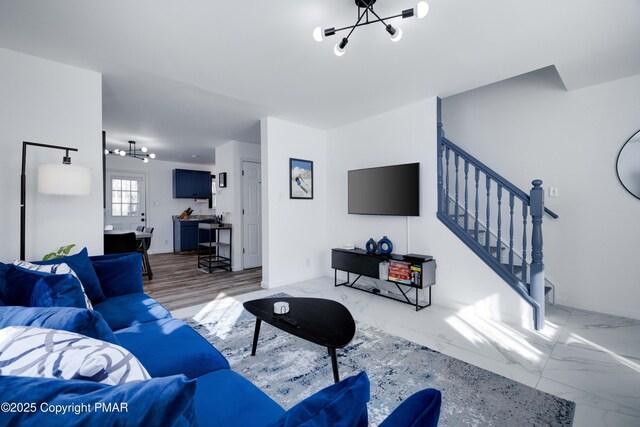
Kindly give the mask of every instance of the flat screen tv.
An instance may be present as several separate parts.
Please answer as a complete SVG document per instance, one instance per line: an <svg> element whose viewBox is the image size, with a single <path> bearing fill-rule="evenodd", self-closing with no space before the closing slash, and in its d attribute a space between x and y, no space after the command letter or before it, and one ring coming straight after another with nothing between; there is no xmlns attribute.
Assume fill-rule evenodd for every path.
<svg viewBox="0 0 640 427"><path fill-rule="evenodd" d="M405 164L348 171L348 214L388 215L403 216L419 216L420 199L419 194L419 163Z"/></svg>

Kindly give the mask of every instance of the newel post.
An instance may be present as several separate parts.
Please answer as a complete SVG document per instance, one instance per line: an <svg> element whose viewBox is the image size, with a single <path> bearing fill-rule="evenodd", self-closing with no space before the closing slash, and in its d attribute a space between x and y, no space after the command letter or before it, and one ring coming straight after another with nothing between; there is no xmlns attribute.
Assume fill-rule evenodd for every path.
<svg viewBox="0 0 640 427"><path fill-rule="evenodd" d="M443 199L444 199L443 192L443 167L442 163L443 157L443 147L444 131L442 122L441 107L441 100L439 97L437 100L437 199L437 208L438 212L444 212Z"/></svg>
<svg viewBox="0 0 640 427"><path fill-rule="evenodd" d="M542 218L544 213L544 192L541 179L532 181L533 187L530 192L530 211L532 219L532 250L531 254L532 260L530 267L530 295L539 305L535 315L535 329L540 330L544 327L545 307L545 296L544 292L545 282L543 256Z"/></svg>

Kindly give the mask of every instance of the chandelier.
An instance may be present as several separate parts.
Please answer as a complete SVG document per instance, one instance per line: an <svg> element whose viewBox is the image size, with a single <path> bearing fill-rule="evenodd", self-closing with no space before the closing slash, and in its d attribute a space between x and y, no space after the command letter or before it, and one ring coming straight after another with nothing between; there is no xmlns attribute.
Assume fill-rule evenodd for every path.
<svg viewBox="0 0 640 427"><path fill-rule="evenodd" d="M415 8L405 9L401 13L387 17L381 18L374 10L373 6L377 0L355 0L358 10L358 19L354 25L340 28L331 27L329 28L316 27L313 31L313 36L316 41L320 42L326 37L332 36L341 31L350 30L346 37L343 37L342 40L335 45L334 50L335 55L340 56L344 55L346 46L353 31L358 27L378 22L382 23L393 42L399 41L402 37L402 30L389 24L385 21L401 17L404 19L415 16L420 19L424 18L428 14L429 6L426 1L422 1L418 2Z"/></svg>
<svg viewBox="0 0 640 427"><path fill-rule="evenodd" d="M145 163L149 163L149 159L155 159L155 153L148 153L148 149L144 146L139 149L136 146L136 141L128 141L129 145L129 149L125 150L115 149L112 151L105 149L104 153L105 155L109 154L122 156L126 156L141 160Z"/></svg>

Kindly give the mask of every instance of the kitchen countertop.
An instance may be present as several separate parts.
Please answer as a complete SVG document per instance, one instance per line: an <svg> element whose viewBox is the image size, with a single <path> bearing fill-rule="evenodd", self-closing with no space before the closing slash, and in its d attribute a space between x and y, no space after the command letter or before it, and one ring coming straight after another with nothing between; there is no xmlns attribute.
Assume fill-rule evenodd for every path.
<svg viewBox="0 0 640 427"><path fill-rule="evenodd" d="M214 216L204 215L191 215L190 217L183 219L179 219L179 215L173 215L172 218L175 221L210 221L214 220Z"/></svg>

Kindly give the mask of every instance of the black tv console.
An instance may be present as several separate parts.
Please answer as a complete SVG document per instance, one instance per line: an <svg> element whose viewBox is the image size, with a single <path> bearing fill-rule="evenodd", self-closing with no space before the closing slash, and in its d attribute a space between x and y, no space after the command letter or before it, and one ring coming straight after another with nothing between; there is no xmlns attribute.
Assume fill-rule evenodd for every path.
<svg viewBox="0 0 640 427"><path fill-rule="evenodd" d="M334 271L334 286L346 286L408 304L412 305L418 311L431 305L431 286L435 284L435 275L436 263L432 256L391 254L387 255L379 254L369 254L363 249L349 249L333 248L332 253L332 267ZM406 278L394 277L395 273L389 272L389 277L381 279L396 285L401 294L382 294L378 288L369 288L355 284L363 276L380 280L380 264L385 261L399 265L404 268L408 266L410 274L408 278L402 274L397 275ZM428 288L428 304L420 305L418 297L418 289ZM347 278L346 282L338 283L337 270L347 272ZM415 302L409 298L409 293L415 288ZM350 274L354 274L358 276L351 283Z"/></svg>

